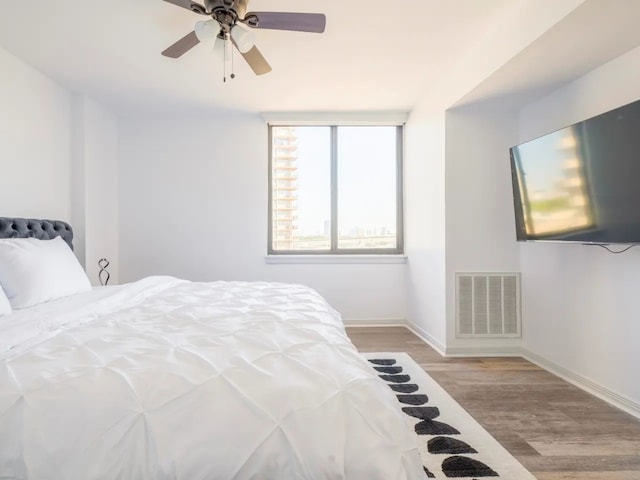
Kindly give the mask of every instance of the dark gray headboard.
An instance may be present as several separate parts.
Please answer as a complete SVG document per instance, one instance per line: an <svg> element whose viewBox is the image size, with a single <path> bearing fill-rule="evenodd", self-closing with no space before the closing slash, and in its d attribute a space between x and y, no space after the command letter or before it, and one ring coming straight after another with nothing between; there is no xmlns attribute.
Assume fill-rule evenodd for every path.
<svg viewBox="0 0 640 480"><path fill-rule="evenodd" d="M1 217L0 218L0 238L26 238L31 237L46 240L59 236L73 249L73 232L71 226L63 221Z"/></svg>

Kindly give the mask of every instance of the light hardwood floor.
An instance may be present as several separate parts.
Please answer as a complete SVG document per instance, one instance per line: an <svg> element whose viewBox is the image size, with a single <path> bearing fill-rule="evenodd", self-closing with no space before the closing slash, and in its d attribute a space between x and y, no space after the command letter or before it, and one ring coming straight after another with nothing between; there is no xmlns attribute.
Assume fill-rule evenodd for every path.
<svg viewBox="0 0 640 480"><path fill-rule="evenodd" d="M404 327L351 327L346 330L353 343L361 352L407 352L418 363L488 431L539 480L640 480L640 421L521 358L444 358Z"/></svg>

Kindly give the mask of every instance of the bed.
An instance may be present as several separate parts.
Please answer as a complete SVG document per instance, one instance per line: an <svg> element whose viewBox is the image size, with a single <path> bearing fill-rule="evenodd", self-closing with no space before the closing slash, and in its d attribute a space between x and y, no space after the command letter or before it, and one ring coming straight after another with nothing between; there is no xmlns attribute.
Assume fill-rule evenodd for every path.
<svg viewBox="0 0 640 480"><path fill-rule="evenodd" d="M346 337L340 316L316 291L301 285L260 282L192 282L171 277L151 277L120 286L90 287L78 272L78 290L38 302L41 292L23 294L11 277L15 262L3 252L5 242L20 250L35 249L24 258L38 258L39 273L33 274L34 263L22 273L38 277L23 282L27 290L53 270L48 282L69 283L73 275L61 272L60 264L48 265L37 249L54 244L61 256L71 252L73 231L65 222L0 218L0 280L10 306L0 318L0 478L31 479L279 479L413 480L425 478L412 431L393 393Z"/></svg>

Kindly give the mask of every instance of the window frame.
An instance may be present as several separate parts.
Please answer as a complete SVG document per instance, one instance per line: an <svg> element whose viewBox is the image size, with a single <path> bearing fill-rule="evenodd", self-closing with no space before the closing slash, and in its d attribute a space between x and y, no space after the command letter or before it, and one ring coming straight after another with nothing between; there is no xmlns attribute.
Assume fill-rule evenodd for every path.
<svg viewBox="0 0 640 480"><path fill-rule="evenodd" d="M268 122L268 216L267 255L272 256L296 256L304 255L314 256L367 255L371 256L382 255L404 255L404 125L393 123L378 123L374 124L360 123L354 123L346 125L340 123L294 122L290 123L280 122L274 124ZM396 127L396 248L371 248L353 249L338 248L338 129L345 126L366 127L374 128L379 126ZM273 128L280 127L330 127L330 194L331 198L330 223L330 248L323 250L273 250Z"/></svg>

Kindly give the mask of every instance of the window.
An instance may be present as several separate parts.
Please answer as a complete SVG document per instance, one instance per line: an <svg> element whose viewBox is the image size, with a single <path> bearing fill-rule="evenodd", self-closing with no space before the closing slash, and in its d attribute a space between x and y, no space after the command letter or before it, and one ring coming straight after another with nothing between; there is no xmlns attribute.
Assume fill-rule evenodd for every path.
<svg viewBox="0 0 640 480"><path fill-rule="evenodd" d="M268 253L273 254L397 254L403 252L402 235L402 127L398 126L270 126L269 185L269 240Z"/></svg>

